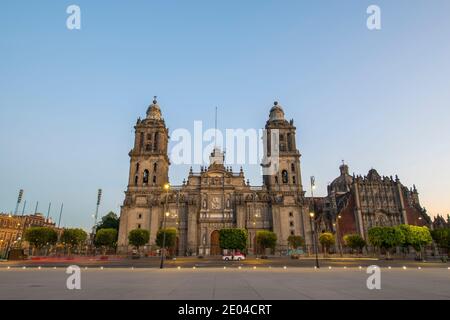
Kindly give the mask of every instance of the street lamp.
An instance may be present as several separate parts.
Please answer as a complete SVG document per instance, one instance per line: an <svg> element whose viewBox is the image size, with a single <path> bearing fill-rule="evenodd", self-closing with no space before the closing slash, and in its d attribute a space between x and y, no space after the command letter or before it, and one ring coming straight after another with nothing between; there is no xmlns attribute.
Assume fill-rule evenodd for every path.
<svg viewBox="0 0 450 320"><path fill-rule="evenodd" d="M318 255L318 247L317 240L316 225L314 220L314 227L313 224L313 219L315 218L314 205L314 198L315 182L315 177L311 175L310 180L311 190L312 206L312 210L310 213L310 219L311 229L313 236L314 247L315 255L315 264L316 268L320 268L319 264Z"/></svg>
<svg viewBox="0 0 450 320"><path fill-rule="evenodd" d="M341 258L343 255L341 239L339 225L339 220L343 217L340 215L338 215L336 221L336 223L334 225L336 229L336 234L338 246Z"/></svg>
<svg viewBox="0 0 450 320"><path fill-rule="evenodd" d="M315 214L314 212L310 212L310 222L311 230L313 237L313 243L315 255L315 264L316 268L320 268L318 257L317 242L315 226L315 221L313 225L314 216L315 218Z"/></svg>
<svg viewBox="0 0 450 320"><path fill-rule="evenodd" d="M170 184L168 183L167 182L164 186L164 190L166 191L165 208L165 213L163 217L163 241L161 251L161 256L160 269L163 269L164 267L165 246L166 238L166 219L169 215L170 214L168 211L168 193L170 188Z"/></svg>

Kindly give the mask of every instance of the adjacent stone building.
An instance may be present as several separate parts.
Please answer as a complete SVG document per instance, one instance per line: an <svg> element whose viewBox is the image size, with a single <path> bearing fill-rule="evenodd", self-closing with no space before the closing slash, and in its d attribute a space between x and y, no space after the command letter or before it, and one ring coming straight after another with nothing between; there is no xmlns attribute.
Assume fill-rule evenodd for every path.
<svg viewBox="0 0 450 320"><path fill-rule="evenodd" d="M212 151L209 167L202 167L199 173L190 170L187 178L181 186L171 186L167 192L163 186L168 183L170 162L168 155L169 133L156 98L148 109L146 119L137 119L134 146L130 153L130 166L128 186L121 212L118 246L121 252L129 252L128 235L131 230L140 228L150 230L150 240L148 247L154 246L157 232L162 227L164 214L167 213L166 227L177 228L177 255L221 255L219 244L219 230L223 228L246 228L249 235L248 253L256 253L255 237L258 230L270 230L277 234L279 251L287 249L287 240L290 235L301 235L309 247L313 242L313 225L317 226L317 231L340 231L341 236L347 233L359 233L366 238L368 228L378 225L395 225L403 223L430 225L430 219L420 205L416 188L409 190L401 184L398 178L382 177L373 169L365 177L349 175L348 166L344 164L340 168L341 174L329 187L327 197L306 198L302 183L300 155L296 140L296 128L293 120L287 121L283 109L276 101L271 109L265 127L267 133L266 150L273 150L270 131L277 131L279 140L277 147L279 163L275 174L263 176L263 186L250 186L243 171L234 172L232 168L224 165L224 155L217 147ZM314 220L309 217L313 209L315 213Z"/></svg>
<svg viewBox="0 0 450 320"><path fill-rule="evenodd" d="M370 228L377 226L393 226L401 224L407 224L431 227L431 219L420 205L418 192L415 186L410 190L402 184L397 176L380 176L375 169L371 169L366 176L349 175L349 167L343 163L340 167L340 176L333 181L328 187L328 196L322 199L322 205L320 211L321 226L323 230L336 231L342 236L351 233L357 233L366 238Z"/></svg>

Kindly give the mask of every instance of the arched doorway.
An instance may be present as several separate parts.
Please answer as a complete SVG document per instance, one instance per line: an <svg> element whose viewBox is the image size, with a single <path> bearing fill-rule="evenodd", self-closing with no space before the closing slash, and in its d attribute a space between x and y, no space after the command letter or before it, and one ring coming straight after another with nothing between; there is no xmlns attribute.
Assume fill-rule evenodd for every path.
<svg viewBox="0 0 450 320"><path fill-rule="evenodd" d="M221 253L221 251L219 241L219 231L216 230L211 233L210 250L210 255L220 255Z"/></svg>

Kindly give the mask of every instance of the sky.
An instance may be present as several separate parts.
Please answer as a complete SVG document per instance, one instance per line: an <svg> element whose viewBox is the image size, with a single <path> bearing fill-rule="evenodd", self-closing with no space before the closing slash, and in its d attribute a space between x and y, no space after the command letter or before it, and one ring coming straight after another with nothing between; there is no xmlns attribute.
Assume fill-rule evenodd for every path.
<svg viewBox="0 0 450 320"><path fill-rule="evenodd" d="M373 167L382 175L397 175L406 186L416 185L423 205L431 215L450 213L450 25L448 0L407 0L385 1L378 0L244 1L113 1L51 0L29 1L1 1L0 20L0 213L14 210L19 189L24 189L24 198L27 202L26 212L33 212L38 200L40 212L47 213L48 203L52 203L51 217L57 219L61 202L65 205L61 226L92 228L98 188L104 189L99 215L112 211L119 213L128 181L129 153L134 141L134 125L138 117L142 117L156 94L169 130L185 128L191 131L195 120L203 120L203 127L214 127L214 108L218 107L218 128L263 128L275 99L282 105L288 119L294 119L297 129L297 144L301 153L303 184L307 187L310 175L316 177L317 195L326 195L326 185L339 175L339 166L344 159L353 173L365 175ZM381 10L381 30L369 30L366 25L367 6L377 4ZM66 8L74 3L81 8L81 30L68 30ZM170 182L179 185L188 174L189 166L179 165L170 168ZM243 167L252 184L261 185L259 165L248 165Z"/></svg>

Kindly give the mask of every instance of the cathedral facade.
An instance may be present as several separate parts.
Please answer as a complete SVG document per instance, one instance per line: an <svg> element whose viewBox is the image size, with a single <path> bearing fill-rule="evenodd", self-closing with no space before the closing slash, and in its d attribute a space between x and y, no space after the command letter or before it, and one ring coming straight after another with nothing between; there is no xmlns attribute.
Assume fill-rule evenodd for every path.
<svg viewBox="0 0 450 320"><path fill-rule="evenodd" d="M270 230L276 232L280 246L286 246L289 235L303 235L310 233L309 210L305 200L301 179L300 154L296 147L295 135L296 129L292 121L285 120L283 108L275 102L266 125L266 131L278 129L280 138L279 165L280 175L264 176L264 186L251 186L246 179L243 171L235 172L231 168L224 165L224 154L216 147L211 155L209 167L201 167L200 173L191 171L182 186L171 186L167 192L163 186L169 182L168 132L159 106L155 99L148 109L146 118L136 122L134 147L130 152L130 166L128 186L121 211L119 237L118 245L120 250L128 250L128 234L132 229L144 228L150 231L150 245L154 244L157 232L163 225L164 215L167 211L166 227L177 228L177 254L216 255L221 253L219 246L219 230L223 228L246 228L249 235L249 253L255 252L255 238L258 230Z"/></svg>
<svg viewBox="0 0 450 320"><path fill-rule="evenodd" d="M211 154L209 166L201 168L199 173L191 170L181 186L171 186L167 190L163 187L169 183L169 173L170 161L168 155L169 133L162 115L161 109L155 99L148 109L146 119L138 119L135 128L135 139L133 149L129 152L130 160L129 180L124 202L121 208L118 250L125 253L133 249L128 244L128 233L135 229L147 229L150 234L149 248L155 247L156 234L165 220L166 228L175 228L177 232L176 255L221 255L219 244L219 230L226 228L245 228L248 232L249 238L247 251L251 254L256 253L256 233L261 230L269 230L276 233L278 241L277 250L282 251L287 249L287 240L290 235L298 235L304 238L308 248L313 244L313 230L337 232L338 238L347 233L359 233L366 238L368 227L376 225L394 225L404 223L427 225L429 219L419 203L417 190L407 190L397 179L381 178L376 171L371 172L368 177L350 176L346 165L341 166L341 175L329 186L327 197L306 198L302 183L300 155L296 141L296 128L293 120L287 121L282 107L276 101L271 109L265 127L269 137L271 131L277 131L278 166L275 173L263 176L263 186L251 186L246 179L243 171L235 172L224 164L224 154L216 147ZM268 137L266 150L273 150L272 141ZM314 218L310 217L310 212L315 212Z"/></svg>

